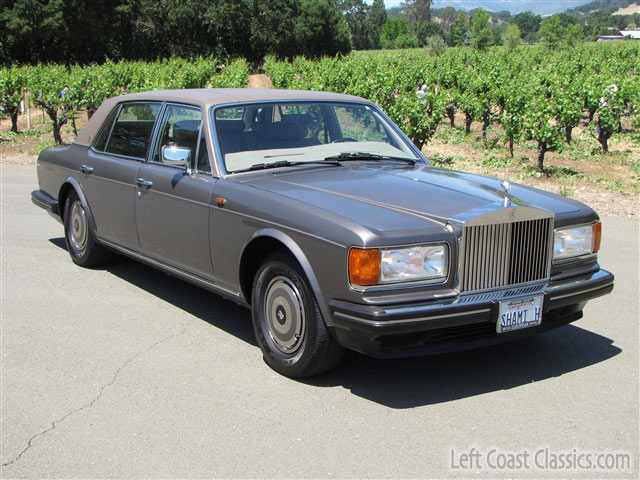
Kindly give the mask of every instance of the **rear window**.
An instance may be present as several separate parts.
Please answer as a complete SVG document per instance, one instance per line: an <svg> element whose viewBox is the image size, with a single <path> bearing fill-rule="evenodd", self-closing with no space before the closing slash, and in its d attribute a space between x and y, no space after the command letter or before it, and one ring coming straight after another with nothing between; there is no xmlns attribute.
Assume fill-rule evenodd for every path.
<svg viewBox="0 0 640 480"><path fill-rule="evenodd" d="M146 157L153 128L155 121L161 106L161 103L128 103L123 105L111 132L105 151L109 153L143 159Z"/></svg>

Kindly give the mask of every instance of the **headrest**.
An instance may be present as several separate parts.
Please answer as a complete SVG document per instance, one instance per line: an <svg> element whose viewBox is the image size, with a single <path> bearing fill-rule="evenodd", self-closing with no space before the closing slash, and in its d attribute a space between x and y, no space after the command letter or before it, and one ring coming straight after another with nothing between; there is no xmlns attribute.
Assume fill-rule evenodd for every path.
<svg viewBox="0 0 640 480"><path fill-rule="evenodd" d="M174 130L179 130L188 131L196 133L199 131L201 120L183 120L175 123Z"/></svg>
<svg viewBox="0 0 640 480"><path fill-rule="evenodd" d="M265 132L265 136L277 140L294 140L306 137L308 130L306 124L283 122L277 122L269 125Z"/></svg>
<svg viewBox="0 0 640 480"><path fill-rule="evenodd" d="M282 116L282 121L289 124L294 123L298 123L306 125L312 124L313 120L313 116L310 114L289 114Z"/></svg>
<svg viewBox="0 0 640 480"><path fill-rule="evenodd" d="M216 129L221 132L227 132L225 133L234 132L241 132L245 130L245 125L243 120L216 120Z"/></svg>

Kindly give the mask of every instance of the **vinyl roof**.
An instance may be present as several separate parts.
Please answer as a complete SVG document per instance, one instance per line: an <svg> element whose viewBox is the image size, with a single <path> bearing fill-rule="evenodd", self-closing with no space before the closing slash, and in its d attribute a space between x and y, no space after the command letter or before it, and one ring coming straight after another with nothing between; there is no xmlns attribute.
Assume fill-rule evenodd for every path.
<svg viewBox="0 0 640 480"><path fill-rule="evenodd" d="M207 89L162 90L134 93L117 97L118 101L145 99L155 99L165 101L175 101L195 103L207 106L228 103L273 100L350 100L364 101L362 98L341 94L326 92L294 90L265 89L257 88L241 88Z"/></svg>

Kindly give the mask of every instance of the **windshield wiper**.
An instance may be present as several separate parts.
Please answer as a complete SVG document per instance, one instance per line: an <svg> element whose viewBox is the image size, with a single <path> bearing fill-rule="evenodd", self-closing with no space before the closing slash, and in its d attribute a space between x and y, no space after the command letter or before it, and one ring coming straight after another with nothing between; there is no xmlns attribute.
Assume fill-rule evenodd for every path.
<svg viewBox="0 0 640 480"><path fill-rule="evenodd" d="M377 154L364 152L345 152L337 155L326 157L324 161L347 161L370 160L385 160L402 161L407 163L411 165L415 165L416 161L410 158L390 156Z"/></svg>
<svg viewBox="0 0 640 480"><path fill-rule="evenodd" d="M318 165L331 165L340 166L341 164L339 161L330 159L329 161L325 160L299 161L292 161L284 160L275 162L263 163L258 163L244 169L234 171L229 173L239 173L251 171L268 169L281 167L298 166L313 164Z"/></svg>

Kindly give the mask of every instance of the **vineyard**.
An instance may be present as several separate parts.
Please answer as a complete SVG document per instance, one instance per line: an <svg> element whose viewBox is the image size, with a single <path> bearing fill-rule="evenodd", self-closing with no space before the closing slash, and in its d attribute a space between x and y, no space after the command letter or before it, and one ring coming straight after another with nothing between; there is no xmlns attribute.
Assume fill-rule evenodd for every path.
<svg viewBox="0 0 640 480"><path fill-rule="evenodd" d="M487 129L494 123L499 123L505 132L504 139L512 154L517 143L530 140L536 141L538 169L543 172L546 152L559 150L572 141L572 132L585 116L588 120L591 134L598 140L604 152L608 150L609 139L622 129L622 120L626 115L636 127L640 124L640 46L636 42L622 45L583 45L577 48L557 51L539 47L528 47L515 50L493 49L488 52L479 52L469 49L449 49L441 56L429 56L420 51L395 55L350 55L344 58L327 58L317 61L298 58L291 62L281 62L269 57L265 63L265 69L276 88L326 90L362 96L379 104L420 149L432 138L438 126L445 120L454 126L456 113L463 115L465 130L469 133L473 121L481 122L483 143L487 147Z"/></svg>
<svg viewBox="0 0 640 480"><path fill-rule="evenodd" d="M71 121L75 131L75 113L85 110L89 118L104 100L119 94L162 89L208 88L234 87L241 88L247 85L248 66L245 60L237 60L227 65L214 58L193 60L174 59L152 63L137 61L108 62L102 65L76 66L69 68L62 65L42 65L0 69L0 113L12 118L12 132L17 132L17 120L21 102L26 98L33 105L44 110L50 120L55 144L62 144L61 127Z"/></svg>
<svg viewBox="0 0 640 480"><path fill-rule="evenodd" d="M288 62L268 57L262 67L276 88L324 90L361 96L376 102L437 165L459 168L454 160L431 148L436 144L454 144L474 147L469 155L491 167L496 163L520 162L523 153L532 154L531 170L549 175L558 172L571 175L572 169L564 166L550 168L544 163L550 152L567 152L565 157L597 159L603 171L614 161L625 165L613 189L640 192L640 160L637 146L640 123L640 42L622 42L614 44L583 44L573 48L551 49L540 46L523 46L511 51L503 47L481 52L468 48L450 48L438 56L426 54L424 50L357 52L344 56L311 60L300 57ZM249 68L243 59L226 64L216 59L183 60L173 59L155 63L121 62L70 68L56 65L0 69L0 106L5 116L12 118L15 129L21 100L28 99L28 103L45 111L56 143L62 143L61 127L68 123L75 129L76 112L85 111L89 117L105 99L123 93L165 88L246 87ZM634 146L621 154L605 154L616 139L630 139ZM606 172L595 181L606 183ZM499 150L506 152L503 157L494 153Z"/></svg>

